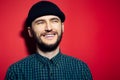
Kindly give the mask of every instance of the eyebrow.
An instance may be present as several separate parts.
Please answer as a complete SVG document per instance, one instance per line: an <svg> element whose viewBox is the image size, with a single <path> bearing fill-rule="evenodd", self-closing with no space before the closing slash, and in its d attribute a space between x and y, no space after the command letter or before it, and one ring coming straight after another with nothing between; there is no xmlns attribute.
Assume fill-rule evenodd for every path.
<svg viewBox="0 0 120 80"><path fill-rule="evenodd" d="M43 19L39 19L34 22L36 23L40 21L46 21ZM60 19L58 18L52 18L49 20L56 20L60 21Z"/></svg>
<svg viewBox="0 0 120 80"><path fill-rule="evenodd" d="M61 20L57 18L53 18L49 20L56 20L60 21Z"/></svg>
<svg viewBox="0 0 120 80"><path fill-rule="evenodd" d="M46 21L43 19L38 19L40 20L36 20L35 23L42 21Z"/></svg>
<svg viewBox="0 0 120 80"><path fill-rule="evenodd" d="M60 20L57 18L53 18L50 20Z"/></svg>

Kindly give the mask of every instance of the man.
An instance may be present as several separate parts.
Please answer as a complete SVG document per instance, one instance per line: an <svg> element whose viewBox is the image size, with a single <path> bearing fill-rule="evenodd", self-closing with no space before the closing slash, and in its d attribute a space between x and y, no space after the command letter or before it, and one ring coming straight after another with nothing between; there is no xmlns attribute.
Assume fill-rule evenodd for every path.
<svg viewBox="0 0 120 80"><path fill-rule="evenodd" d="M35 39L36 43L36 53L31 55L20 61L10 66L10 67L7 72L5 79L8 80L92 80L92 76L89 69L85 63L75 58L62 54L60 51L59 45L61 41L62 35L64 31L64 26L65 16L63 12L58 8L58 6L51 2L47 1L40 1L32 6L29 12L28 16L26 20L26 25L28 29L29 36Z"/></svg>

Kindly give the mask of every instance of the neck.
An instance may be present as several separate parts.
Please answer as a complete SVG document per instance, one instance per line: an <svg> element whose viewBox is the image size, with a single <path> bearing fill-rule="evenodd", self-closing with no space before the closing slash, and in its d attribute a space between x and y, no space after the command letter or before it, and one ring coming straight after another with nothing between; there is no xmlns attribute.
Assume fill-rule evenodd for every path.
<svg viewBox="0 0 120 80"><path fill-rule="evenodd" d="M58 47L53 51L49 52L45 52L41 51L37 46L37 51L40 55L48 58L49 59L51 59L59 53L59 47Z"/></svg>

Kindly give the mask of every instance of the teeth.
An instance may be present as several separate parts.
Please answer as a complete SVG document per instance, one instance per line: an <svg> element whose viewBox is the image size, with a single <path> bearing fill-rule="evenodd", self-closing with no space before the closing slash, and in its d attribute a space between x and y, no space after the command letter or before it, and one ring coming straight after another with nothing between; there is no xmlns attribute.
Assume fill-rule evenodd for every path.
<svg viewBox="0 0 120 80"><path fill-rule="evenodd" d="M55 35L51 34L48 34L44 36L48 37L53 37Z"/></svg>

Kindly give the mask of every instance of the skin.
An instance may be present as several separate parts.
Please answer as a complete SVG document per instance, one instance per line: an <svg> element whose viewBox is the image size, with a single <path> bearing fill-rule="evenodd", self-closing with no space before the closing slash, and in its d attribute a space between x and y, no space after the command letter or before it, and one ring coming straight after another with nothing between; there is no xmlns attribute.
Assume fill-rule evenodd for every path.
<svg viewBox="0 0 120 80"><path fill-rule="evenodd" d="M47 45L54 45L57 41L58 38L61 34L62 33L64 32L64 23L61 22L60 18L54 15L45 15L47 16L42 16L35 19L32 23L31 27L28 27L28 32L30 37L34 37L35 36L39 43L42 42ZM36 45L37 49L37 52L41 55L50 59L54 57L54 56L58 54L59 50L59 44L58 47L54 50L49 52L45 52L40 49L40 46L39 48L37 43Z"/></svg>

